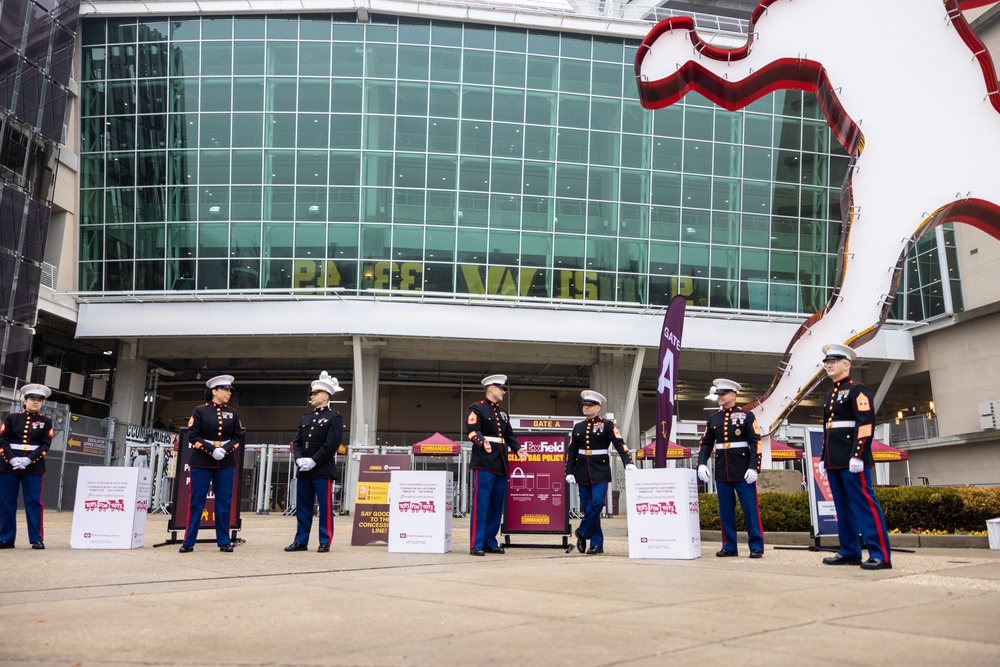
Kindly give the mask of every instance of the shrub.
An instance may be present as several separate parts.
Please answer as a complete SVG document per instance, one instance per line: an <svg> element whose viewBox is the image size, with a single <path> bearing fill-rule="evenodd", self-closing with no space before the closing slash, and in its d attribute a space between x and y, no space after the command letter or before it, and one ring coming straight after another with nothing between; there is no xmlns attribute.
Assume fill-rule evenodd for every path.
<svg viewBox="0 0 1000 667"><path fill-rule="evenodd" d="M809 531L810 519L807 493L803 491L792 495L776 493L764 493L759 495L758 503L763 531L790 532ZM699 494L700 523L702 530L722 530L716 494ZM736 518L737 530L745 530L745 523L742 510L737 499Z"/></svg>
<svg viewBox="0 0 1000 667"><path fill-rule="evenodd" d="M1000 517L1000 487L981 488L971 487L890 487L876 489L876 496L883 510L888 528L893 531L905 533L914 531L944 533L982 532L988 519ZM811 529L807 492L794 494L764 493L759 495L758 502L763 530L779 532L807 532ZM716 494L699 494L701 529L714 531L721 528ZM746 530L741 509L737 500L737 530Z"/></svg>

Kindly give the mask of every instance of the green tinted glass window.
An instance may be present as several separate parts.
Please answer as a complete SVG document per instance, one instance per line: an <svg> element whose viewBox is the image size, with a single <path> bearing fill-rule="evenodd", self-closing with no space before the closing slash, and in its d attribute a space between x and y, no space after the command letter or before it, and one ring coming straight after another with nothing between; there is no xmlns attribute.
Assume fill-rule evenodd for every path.
<svg viewBox="0 0 1000 667"><path fill-rule="evenodd" d="M426 83L400 83L397 87L397 95L396 110L398 114L405 115L427 115L429 95L428 92L428 87Z"/></svg>
<svg viewBox="0 0 1000 667"><path fill-rule="evenodd" d="M525 70L526 62L526 56L522 53L497 53L495 57L496 63L496 71L493 83L498 86L505 86L515 88L522 88L525 86L526 76Z"/></svg>
<svg viewBox="0 0 1000 667"><path fill-rule="evenodd" d="M361 77L364 69L364 49L362 44L353 42L335 42L332 47L332 70L338 77Z"/></svg>
<svg viewBox="0 0 1000 667"><path fill-rule="evenodd" d="M298 45L294 42L272 42L268 41L266 47L266 73L270 75L293 75L297 74L298 57Z"/></svg>
<svg viewBox="0 0 1000 667"><path fill-rule="evenodd" d="M557 123L556 109L557 107L555 97L550 93L539 93L528 92L526 100L526 108L525 112L527 121L534 124L553 125Z"/></svg>
<svg viewBox="0 0 1000 667"><path fill-rule="evenodd" d="M524 135L523 126L510 124L495 123L493 127L493 143L492 152L494 156L512 158L523 156L523 147Z"/></svg>
<svg viewBox="0 0 1000 667"><path fill-rule="evenodd" d="M300 76L329 76L331 72L330 66L332 49L330 43L312 42L300 42L299 47L299 63L298 72Z"/></svg>
<svg viewBox="0 0 1000 667"><path fill-rule="evenodd" d="M320 258L324 256L326 247L326 225L314 223L299 223L295 225L295 256L298 258Z"/></svg>
<svg viewBox="0 0 1000 667"><path fill-rule="evenodd" d="M591 92L591 66L590 62L582 60L570 60L564 59L560 61L559 82L559 88L561 91L586 94Z"/></svg>
<svg viewBox="0 0 1000 667"><path fill-rule="evenodd" d="M554 267L558 269L580 269L584 267L585 243L584 237L556 233L554 238L553 255L554 263Z"/></svg>
<svg viewBox="0 0 1000 667"><path fill-rule="evenodd" d="M432 81L452 82L457 83L461 81L461 70L462 52L457 49L432 47L430 53L430 76Z"/></svg>
<svg viewBox="0 0 1000 667"><path fill-rule="evenodd" d="M257 184L262 183L263 163L263 152L259 150L238 150L233 152L232 175L232 183Z"/></svg>
<svg viewBox="0 0 1000 667"><path fill-rule="evenodd" d="M471 86L462 86L462 117L469 118L489 120L492 115L492 89L487 87Z"/></svg>
<svg viewBox="0 0 1000 667"><path fill-rule="evenodd" d="M233 46L233 66L232 73L237 76L246 75L264 75L266 58L265 41L236 41Z"/></svg>
<svg viewBox="0 0 1000 667"><path fill-rule="evenodd" d="M524 91L518 90L513 90L497 89L494 94L493 107L493 119L497 121L516 122L520 123L524 121L525 96Z"/></svg>
<svg viewBox="0 0 1000 667"><path fill-rule="evenodd" d="M428 120L424 118L396 117L396 149L403 151L422 151L426 150Z"/></svg>
<svg viewBox="0 0 1000 667"><path fill-rule="evenodd" d="M231 75L233 66L233 58L232 43L228 41L224 42L207 42L202 44L202 61L201 74L204 76L215 75Z"/></svg>

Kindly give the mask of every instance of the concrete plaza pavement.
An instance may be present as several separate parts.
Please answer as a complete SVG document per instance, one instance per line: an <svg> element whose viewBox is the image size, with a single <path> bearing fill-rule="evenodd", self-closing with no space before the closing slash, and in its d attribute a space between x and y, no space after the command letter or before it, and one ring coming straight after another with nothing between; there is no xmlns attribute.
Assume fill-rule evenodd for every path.
<svg viewBox="0 0 1000 667"><path fill-rule="evenodd" d="M1000 665L1000 552L983 549L920 549L913 553L895 553L893 570L875 572L821 565L822 552L768 546L763 560L749 560L744 541L739 558L715 559L718 543L705 542L700 560L629 560L624 517L605 520L606 554L592 557L555 549L510 549L505 556L468 556L468 519L455 519L453 552L442 555L389 554L385 545L350 547L351 517L337 517L332 553L317 554L315 530L309 552L284 553L294 533L294 517L243 515L242 543L230 555L201 542L191 554L179 554L175 545L152 548L169 537L164 515L148 516L145 548L134 550L70 550L71 512L46 514L46 551L30 550L21 512L17 548L0 552L4 575L0 603L0 665L285 665L386 666L543 665L657 667L664 665L989 665Z"/></svg>

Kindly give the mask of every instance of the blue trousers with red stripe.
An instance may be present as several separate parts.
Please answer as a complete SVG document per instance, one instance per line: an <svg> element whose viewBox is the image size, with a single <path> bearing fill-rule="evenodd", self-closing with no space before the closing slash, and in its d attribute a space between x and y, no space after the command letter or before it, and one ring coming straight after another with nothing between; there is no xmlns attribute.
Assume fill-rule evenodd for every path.
<svg viewBox="0 0 1000 667"><path fill-rule="evenodd" d="M214 504L216 539L218 546L230 544L231 538L229 532L235 468L191 468L191 494L188 520L183 546L194 546L200 527L201 517L205 507L210 485L215 495Z"/></svg>
<svg viewBox="0 0 1000 667"><path fill-rule="evenodd" d="M866 467L862 473L851 473L848 468L827 470L837 516L840 547L839 553L843 558L851 560L862 560L862 551L859 534L863 537L867 545L870 557L889 563L891 557L888 533L883 513L874 493L872 483L872 470Z"/></svg>
<svg viewBox="0 0 1000 667"><path fill-rule="evenodd" d="M314 503L318 500L319 528L319 545L329 545L334 534L333 517L333 501L332 497L334 481L330 478L321 478L309 479L298 477L296 484L296 509L297 529L294 542L308 546L314 513L313 508Z"/></svg>
<svg viewBox="0 0 1000 667"><path fill-rule="evenodd" d="M743 480L736 482L726 482L716 481L717 493L723 536L723 550L734 552L738 552L737 543L737 533L735 509L737 496L742 508L748 535L749 548L753 551L763 551L764 544L759 515L756 483L750 484Z"/></svg>
<svg viewBox="0 0 1000 667"><path fill-rule="evenodd" d="M498 546L497 535L499 531L501 522L508 481L506 476L498 475L482 469L474 469L473 474L474 488L472 514L470 524L470 549L494 548Z"/></svg>
<svg viewBox="0 0 1000 667"><path fill-rule="evenodd" d="M580 506L584 513L579 526L580 535L590 541L592 547L603 547L604 537L601 525L601 514L606 503L608 482L588 486L578 485L580 501Z"/></svg>
<svg viewBox="0 0 1000 667"><path fill-rule="evenodd" d="M14 542L16 537L16 517L18 493L23 487L23 499L28 531L29 542L33 543L44 540L43 519L43 505L42 498L44 473L21 474L5 472L0 474L0 541Z"/></svg>

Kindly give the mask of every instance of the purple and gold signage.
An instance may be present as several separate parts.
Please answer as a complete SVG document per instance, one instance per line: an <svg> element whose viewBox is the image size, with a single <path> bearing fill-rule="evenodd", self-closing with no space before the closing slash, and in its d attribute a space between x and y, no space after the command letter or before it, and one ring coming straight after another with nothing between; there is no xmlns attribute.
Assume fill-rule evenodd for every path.
<svg viewBox="0 0 1000 667"><path fill-rule="evenodd" d="M527 461L521 461L515 453L508 453L509 476L503 533L568 534L569 528L565 474L567 437L564 433L542 434L518 436L518 440L527 453Z"/></svg>
<svg viewBox="0 0 1000 667"><path fill-rule="evenodd" d="M360 454L359 468L354 507L354 522L351 542L352 546L363 546L376 542L388 542L389 532L389 491L392 471L410 471L412 466L410 456L405 454Z"/></svg>

